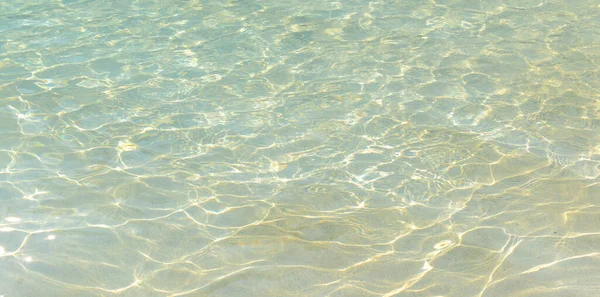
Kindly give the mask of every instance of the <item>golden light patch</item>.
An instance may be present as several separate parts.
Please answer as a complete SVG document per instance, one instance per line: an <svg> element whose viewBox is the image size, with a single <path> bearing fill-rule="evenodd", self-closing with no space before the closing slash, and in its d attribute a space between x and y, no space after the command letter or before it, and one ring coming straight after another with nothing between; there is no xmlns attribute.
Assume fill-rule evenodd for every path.
<svg viewBox="0 0 600 297"><path fill-rule="evenodd" d="M283 170L287 168L288 167L287 163L277 162L275 161L271 161L269 165L269 170L272 172L278 172Z"/></svg>
<svg viewBox="0 0 600 297"><path fill-rule="evenodd" d="M120 141L117 149L122 152L134 151L134 150L138 149L138 146L128 140L124 141Z"/></svg>
<svg viewBox="0 0 600 297"><path fill-rule="evenodd" d="M327 29L323 32L327 35L334 36L341 34L343 32L342 28L330 28L328 29Z"/></svg>
<svg viewBox="0 0 600 297"><path fill-rule="evenodd" d="M436 250L444 249L448 247L453 245L453 242L450 240L444 240L442 241L437 243L434 247Z"/></svg>

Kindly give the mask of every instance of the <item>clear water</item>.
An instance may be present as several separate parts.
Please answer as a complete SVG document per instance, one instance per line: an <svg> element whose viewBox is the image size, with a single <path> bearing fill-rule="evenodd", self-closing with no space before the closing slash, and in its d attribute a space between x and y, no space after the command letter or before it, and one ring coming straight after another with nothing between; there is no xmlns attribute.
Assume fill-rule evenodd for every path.
<svg viewBox="0 0 600 297"><path fill-rule="evenodd" d="M0 296L600 296L600 6L598 1L521 0L317 1L313 0L247 1L70 1L0 1Z"/></svg>

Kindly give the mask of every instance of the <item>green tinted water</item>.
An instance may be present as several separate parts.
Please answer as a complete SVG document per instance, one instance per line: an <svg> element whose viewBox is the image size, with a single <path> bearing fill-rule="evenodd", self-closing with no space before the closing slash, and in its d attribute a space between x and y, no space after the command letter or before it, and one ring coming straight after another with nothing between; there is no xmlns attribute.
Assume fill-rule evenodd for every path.
<svg viewBox="0 0 600 297"><path fill-rule="evenodd" d="M600 290L600 9L597 1L520 0L340 1L37 1L0 1L0 296L599 296Z"/></svg>

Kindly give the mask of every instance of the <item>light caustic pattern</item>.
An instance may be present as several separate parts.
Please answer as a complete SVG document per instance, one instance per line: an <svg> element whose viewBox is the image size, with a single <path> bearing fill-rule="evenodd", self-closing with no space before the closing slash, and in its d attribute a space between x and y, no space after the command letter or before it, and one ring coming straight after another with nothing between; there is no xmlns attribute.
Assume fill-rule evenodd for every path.
<svg viewBox="0 0 600 297"><path fill-rule="evenodd" d="M0 296L556 296L600 296L600 8L597 1L521 0L333 1L26 1L0 1Z"/></svg>

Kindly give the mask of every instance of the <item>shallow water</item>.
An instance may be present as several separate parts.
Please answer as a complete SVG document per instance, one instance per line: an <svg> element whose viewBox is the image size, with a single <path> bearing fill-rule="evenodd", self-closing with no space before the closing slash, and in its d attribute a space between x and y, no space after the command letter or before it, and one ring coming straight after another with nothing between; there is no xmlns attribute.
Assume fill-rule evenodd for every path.
<svg viewBox="0 0 600 297"><path fill-rule="evenodd" d="M600 8L597 1L520 0L342 1L53 1L0 1L0 296L596 296L600 295Z"/></svg>

